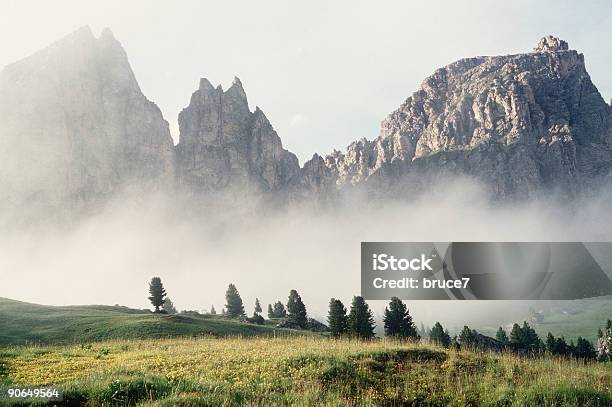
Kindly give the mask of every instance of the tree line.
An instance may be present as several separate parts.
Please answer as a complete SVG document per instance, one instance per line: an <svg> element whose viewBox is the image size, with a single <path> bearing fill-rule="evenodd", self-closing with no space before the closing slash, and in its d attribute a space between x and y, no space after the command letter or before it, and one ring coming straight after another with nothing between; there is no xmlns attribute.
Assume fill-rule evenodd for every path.
<svg viewBox="0 0 612 407"><path fill-rule="evenodd" d="M549 332L544 342L526 321L521 325L514 323L509 335L501 326L493 339L465 326L458 335L453 336L437 321L431 329L426 330L422 324L418 331L405 303L397 297L392 297L385 309L383 319L385 336L402 340L418 341L423 338L442 347L503 349L523 354L546 352L550 354L585 359L594 359L597 353L592 343L585 338L579 337L576 342L567 343L564 337L556 338ZM374 339L376 325L372 311L363 296L354 296L348 309L339 299L330 298L327 320L331 338L347 338ZM286 304L280 301L267 305L267 315L269 320L282 320L285 327L299 329L310 329L314 320L308 316L305 304L296 290L290 290ZM263 325L265 322L260 301L256 297L252 317L247 317L242 299L235 285L230 283L225 294L226 302L221 314L229 318L240 319L246 322ZM154 277L149 284L149 298L157 313L177 313L176 309L168 297L159 277ZM612 331L612 321L608 319L605 335L600 328L598 334L599 339ZM210 313L216 315L216 311L212 305Z"/></svg>

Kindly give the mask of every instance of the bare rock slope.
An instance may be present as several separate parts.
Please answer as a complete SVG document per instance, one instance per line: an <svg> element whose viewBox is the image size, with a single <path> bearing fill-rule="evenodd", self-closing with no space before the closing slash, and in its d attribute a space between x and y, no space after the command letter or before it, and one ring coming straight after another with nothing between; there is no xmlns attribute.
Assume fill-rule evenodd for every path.
<svg viewBox="0 0 612 407"><path fill-rule="evenodd" d="M104 30L99 38L94 37L89 27L84 27L30 57L8 66L0 72L0 184L4 197L16 204L27 201L54 205L84 203L114 194L127 184L153 187L174 182L174 148L168 126L157 106L143 95L131 69L125 52L109 30Z"/></svg>
<svg viewBox="0 0 612 407"><path fill-rule="evenodd" d="M251 113L245 92L239 79L236 77L231 87L225 91L219 86L215 88L207 79L201 79L199 89L193 93L189 105L179 114L180 140L177 146L179 184L193 193L204 193L227 188L246 189L252 192L274 192L285 188L299 177L300 168L297 157L283 148L281 140L260 108Z"/></svg>
<svg viewBox="0 0 612 407"><path fill-rule="evenodd" d="M303 167L303 177L311 189L319 190L330 185L336 188L383 180L387 183L406 174L447 172L468 174L486 182L497 197L529 197L542 190L556 190L573 197L583 189L591 187L608 174L612 165L612 108L605 103L586 71L583 55L569 48L565 41L550 36L541 39L533 52L515 55L467 58L460 60L436 71L424 81L419 89L383 121L379 137L371 141L363 139L349 145L346 152L335 151L324 158L317 155Z"/></svg>
<svg viewBox="0 0 612 407"><path fill-rule="evenodd" d="M404 179L431 174L464 174L485 182L497 198L526 198L552 189L572 198L608 178L612 164L612 107L605 103L586 71L583 55L570 49L566 42L551 36L541 39L532 52L514 55L465 58L435 71L413 95L383 121L378 138L355 141L344 152L336 151L324 157L316 154L300 168L296 156L284 148L280 138L260 108L251 111L242 84L237 78L228 90L213 86L204 78L179 116L180 140L175 148L161 111L142 94L123 49L107 29L96 39L87 26L33 55L0 71L0 188L7 202L43 202L52 206L89 202L112 196L125 187L152 188L179 186L191 195L215 197L219 190L237 190L266 195L318 200L335 196L337 192L359 186L399 189Z"/></svg>

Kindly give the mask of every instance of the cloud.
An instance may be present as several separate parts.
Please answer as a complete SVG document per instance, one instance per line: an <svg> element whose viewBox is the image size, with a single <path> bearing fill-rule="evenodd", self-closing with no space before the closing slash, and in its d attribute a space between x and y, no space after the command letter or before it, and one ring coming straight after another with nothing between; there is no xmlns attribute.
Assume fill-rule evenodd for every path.
<svg viewBox="0 0 612 407"><path fill-rule="evenodd" d="M448 179L446 183L410 201L372 202L367 195L353 195L343 203L328 209L315 209L298 206L275 210L245 205L246 200L230 199L213 204L200 200L197 207L169 197L120 199L98 214L84 218L67 226L62 222L52 226L4 227L0 239L0 267L3 283L0 296L47 304L121 304L139 308L147 307L147 281L153 276L161 276L171 297L179 309L223 308L226 285L235 283L249 308L257 296L264 306L277 300L286 301L290 289L298 289L312 315L325 319L329 297L339 298L347 304L360 290L360 241L601 241L612 240L612 231L604 220L612 215L610 193L567 207L545 200L510 204L491 204L482 187L468 180ZM417 321L468 322L484 318L508 318L526 311L527 305L514 303L508 315L506 303L454 302L412 301L409 306ZM385 303L373 302L375 312L382 312ZM12 219L23 215L20 210Z"/></svg>

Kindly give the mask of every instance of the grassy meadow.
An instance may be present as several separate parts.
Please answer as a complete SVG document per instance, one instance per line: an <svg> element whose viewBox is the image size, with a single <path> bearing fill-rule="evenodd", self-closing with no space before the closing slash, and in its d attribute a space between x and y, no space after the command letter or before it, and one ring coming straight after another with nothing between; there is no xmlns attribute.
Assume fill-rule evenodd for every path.
<svg viewBox="0 0 612 407"><path fill-rule="evenodd" d="M88 342L118 339L142 339L193 336L266 336L295 335L295 331L251 324L246 324L218 316L181 314L171 315L156 314L146 311L117 306L94 305L90 306L47 306L27 303L4 298L0 298L0 345L32 344L68 344L78 342Z"/></svg>
<svg viewBox="0 0 612 407"><path fill-rule="evenodd" d="M188 338L136 340L120 340L88 344L52 346L7 346L0 348L0 385L55 385L64 389L66 399L60 405L118 406L123 405L157 406L310 405L344 406L379 405L531 406L536 405L561 406L612 406L612 364L599 364L552 358L521 358L514 355L450 350L426 345L406 344L385 340L366 342L297 336L258 338Z"/></svg>

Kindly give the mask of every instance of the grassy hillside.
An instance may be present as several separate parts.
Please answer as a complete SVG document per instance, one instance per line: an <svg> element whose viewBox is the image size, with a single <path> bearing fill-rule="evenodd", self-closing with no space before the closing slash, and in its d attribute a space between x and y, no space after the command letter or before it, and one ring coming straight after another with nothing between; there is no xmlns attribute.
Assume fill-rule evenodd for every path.
<svg viewBox="0 0 612 407"><path fill-rule="evenodd" d="M54 385L64 389L65 401L58 405L222 406L245 405L292 405L359 406L363 405L464 406L611 406L612 364L583 363L572 360L522 358L508 354L475 353L386 341L359 342L310 336L277 338L208 338L114 341L85 346L15 347L0 349L0 385Z"/></svg>
<svg viewBox="0 0 612 407"><path fill-rule="evenodd" d="M540 336L544 337L549 332L556 336L564 336L569 339L575 339L579 336L585 337L594 342L597 338L597 327L604 328L607 319L612 319L612 296L597 300L589 300L575 301L565 306L558 307L549 313L545 314L544 321L533 325Z"/></svg>
<svg viewBox="0 0 612 407"><path fill-rule="evenodd" d="M541 338L545 338L549 331L556 337L564 336L568 341L572 340L576 341L577 337L580 336L594 342L597 340L597 329L604 327L607 319L612 319L612 297L607 296L596 299L552 302L552 304L545 303L542 307L542 311L544 318L542 322L531 322L529 314L515 321L507 321L503 324L508 330L511 326L511 322L516 322L521 324L523 320L527 321L536 331ZM489 326L481 327L475 326L478 331L488 335L494 336L497 330L498 326Z"/></svg>
<svg viewBox="0 0 612 407"><path fill-rule="evenodd" d="M77 343L116 339L156 338L165 337L202 335L223 336L240 335L242 336L288 334L296 331L276 329L272 327L241 323L217 316L201 315L161 315L123 307L103 306L65 306L59 307L38 305L0 298L0 345L36 343L48 344L55 343Z"/></svg>

